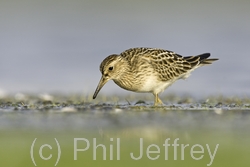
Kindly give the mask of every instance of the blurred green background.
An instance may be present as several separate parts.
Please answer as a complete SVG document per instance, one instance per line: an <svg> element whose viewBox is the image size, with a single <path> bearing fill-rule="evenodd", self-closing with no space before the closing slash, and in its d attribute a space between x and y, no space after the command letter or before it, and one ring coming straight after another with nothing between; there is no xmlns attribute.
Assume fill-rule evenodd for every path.
<svg viewBox="0 0 250 167"><path fill-rule="evenodd" d="M110 101L103 103L95 103L76 101L60 102L56 100L32 103L38 99L33 98L26 101L13 103L1 101L0 116L0 165L17 167L28 166L34 166L30 154L32 144L36 138L33 150L33 155L37 166L54 166L56 162L58 154L58 148L55 139L60 143L61 155L57 166L80 166L85 165L100 166L151 166L155 165L160 166L164 165L177 166L207 166L212 160L212 166L248 166L250 162L248 155L250 154L249 133L250 120L249 109L249 101L243 100L239 104L239 98L237 101L230 99L219 102L214 101L207 103L186 102L182 103L177 101L169 105L158 107L154 107L147 103L129 105L122 102L114 103ZM78 152L77 160L74 160L74 138L83 138L89 141L89 150L82 152ZM155 160L148 159L146 154L147 146L154 144L160 148L159 159ZM173 144L178 137L177 160L174 160L174 147L169 145L168 156L168 160L165 160L165 149L163 145L166 139L169 139L169 144ZM191 147L196 144L201 145L204 149L204 154L196 153L195 157L205 156L200 160L194 160L191 156ZM94 138L97 144L103 144L106 148L106 160L103 160L103 153L102 148L97 148L97 160L94 160ZM140 142L141 137L143 140L143 157L139 160L133 160L130 155L131 152L135 157L139 156ZM42 150L42 154L45 158L52 155L52 159L44 160L40 158L39 153L40 147L45 144L51 145L52 149L46 147ZM78 141L77 148L82 149L87 148L87 143L83 141ZM117 160L117 141L118 137L120 141L120 160ZM180 160L182 152L181 145L189 144L184 152L184 160ZM215 151L214 159L211 160L206 144L209 146L212 155ZM113 160L110 160L110 150L113 150ZM154 157L159 154L150 154ZM216 145L218 145L217 151L215 152ZM196 147L195 151L201 150ZM156 150L156 148L152 148L149 150Z"/></svg>
<svg viewBox="0 0 250 167"><path fill-rule="evenodd" d="M157 139L149 139L143 135L144 147L144 153L142 159L136 161L130 157L130 153L134 153L134 156L139 156L139 136L121 134L119 131L107 133L108 137L103 138L97 133L92 132L84 133L84 128L82 132L74 133L66 131L62 133L55 132L51 133L33 132L1 132L1 152L0 150L1 159L0 166L7 166L19 167L26 166L33 166L30 154L30 148L32 143L35 138L37 139L34 149L34 158L37 166L54 166L57 158L57 146L54 140L55 137L60 144L61 150L61 156L58 165L59 167L88 165L99 166L153 166L155 165L160 166L164 165L175 166L207 166L211 160L205 145L208 144L213 152L217 143L219 146L211 166L248 166L250 162L249 158L247 158L250 152L249 140L230 134L223 134L216 132L211 132L208 134L200 131L191 133L188 140L183 134L179 134L172 136L165 132L156 133L157 129L152 128ZM191 146L198 143L204 147L204 154L195 154L195 157L204 156L201 160L195 160L190 157L190 147L186 147L184 155L185 155L184 160L181 160L181 150L179 145L177 152L177 160L174 160L174 151L173 147L169 147L168 154L168 160L165 160L165 153L162 145L166 138L170 138L170 143L171 145L176 137L181 139L177 142L180 144L188 144ZM77 156L77 160L74 160L74 137L83 138L90 140L90 149L84 152L78 152ZM151 144L157 144L161 150L159 159L155 160L151 160L147 158L146 153L147 146ZM93 139L97 137L97 144L103 144L106 146L107 160L103 160L103 153L101 148L97 148L97 160L93 160ZM44 144L50 144L53 149L51 150L45 147L43 150L43 156L47 157L52 153L52 158L46 161L41 159L39 156L39 148ZM116 141L110 142L110 137L120 138L120 160L116 160ZM114 159L110 161L109 152L110 143L114 145L113 151ZM87 146L80 141L77 148L84 148ZM154 157L159 154L154 155L150 154Z"/></svg>

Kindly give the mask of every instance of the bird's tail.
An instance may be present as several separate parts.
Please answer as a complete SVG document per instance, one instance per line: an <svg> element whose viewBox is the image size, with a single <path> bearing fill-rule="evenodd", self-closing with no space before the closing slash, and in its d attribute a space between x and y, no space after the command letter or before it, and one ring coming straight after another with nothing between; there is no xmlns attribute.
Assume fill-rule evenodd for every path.
<svg viewBox="0 0 250 167"><path fill-rule="evenodd" d="M194 67L206 65L212 64L213 62L219 60L215 58L216 59L208 59L209 56L210 58L210 53L205 53L200 55L195 56L191 56L185 57L184 58L187 62L191 64L192 67Z"/></svg>

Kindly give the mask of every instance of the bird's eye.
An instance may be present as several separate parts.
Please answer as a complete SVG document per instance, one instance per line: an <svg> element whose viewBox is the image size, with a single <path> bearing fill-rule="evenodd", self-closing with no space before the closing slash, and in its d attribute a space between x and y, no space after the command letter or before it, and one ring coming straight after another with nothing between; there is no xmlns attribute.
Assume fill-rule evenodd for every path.
<svg viewBox="0 0 250 167"><path fill-rule="evenodd" d="M112 71L113 70L113 66L112 66L108 68L110 69L108 70Z"/></svg>

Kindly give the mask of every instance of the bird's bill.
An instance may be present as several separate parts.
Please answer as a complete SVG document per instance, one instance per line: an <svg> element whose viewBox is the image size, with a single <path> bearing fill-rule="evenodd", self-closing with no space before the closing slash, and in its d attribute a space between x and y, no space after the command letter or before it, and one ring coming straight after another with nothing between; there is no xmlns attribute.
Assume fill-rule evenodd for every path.
<svg viewBox="0 0 250 167"><path fill-rule="evenodd" d="M97 87L93 96L93 99L95 99L101 89L108 81L108 79L102 76L102 78L101 78Z"/></svg>

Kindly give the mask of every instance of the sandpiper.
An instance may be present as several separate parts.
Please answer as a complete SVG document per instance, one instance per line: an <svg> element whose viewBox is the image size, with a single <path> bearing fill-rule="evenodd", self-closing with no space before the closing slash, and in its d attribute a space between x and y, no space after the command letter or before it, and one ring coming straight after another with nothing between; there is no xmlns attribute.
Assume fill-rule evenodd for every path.
<svg viewBox="0 0 250 167"><path fill-rule="evenodd" d="M153 48L131 48L119 54L114 54L109 56L104 59L100 65L100 69L102 76L93 96L94 100L101 89L109 80L113 80L116 84L122 88L130 91L139 92L147 92L151 93L155 96L154 105L159 105L163 104L158 95L177 80L180 79L184 79L188 78L191 72L197 68L202 66L211 64L214 60L215 61L219 59L208 59L211 53L206 53L195 56L190 56L184 57L174 52L168 50Z"/></svg>

